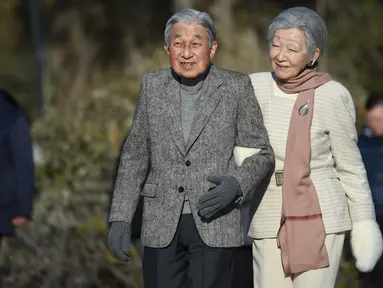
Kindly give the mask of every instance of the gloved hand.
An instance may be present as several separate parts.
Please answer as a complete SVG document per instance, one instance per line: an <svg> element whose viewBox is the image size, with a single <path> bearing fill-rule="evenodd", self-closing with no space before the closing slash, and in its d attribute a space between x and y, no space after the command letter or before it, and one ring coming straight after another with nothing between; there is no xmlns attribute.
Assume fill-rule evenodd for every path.
<svg viewBox="0 0 383 288"><path fill-rule="evenodd" d="M373 220L366 220L353 223L353 228L351 232L351 246L353 254L356 260L356 266L360 272L371 272L382 254L383 244L382 236L378 224Z"/></svg>
<svg viewBox="0 0 383 288"><path fill-rule="evenodd" d="M108 241L109 247L110 249L116 257L123 261L130 261L129 251L131 247L131 233L130 224L125 222L119 221L115 221L117 222L112 222L109 230Z"/></svg>
<svg viewBox="0 0 383 288"><path fill-rule="evenodd" d="M222 209L226 207L231 203L238 197L242 195L242 191L240 185L234 177L230 176L209 176L207 179L208 181L217 185L217 186L207 193L201 196L198 200L197 208L198 208L200 216L205 219L209 219L215 214Z"/></svg>

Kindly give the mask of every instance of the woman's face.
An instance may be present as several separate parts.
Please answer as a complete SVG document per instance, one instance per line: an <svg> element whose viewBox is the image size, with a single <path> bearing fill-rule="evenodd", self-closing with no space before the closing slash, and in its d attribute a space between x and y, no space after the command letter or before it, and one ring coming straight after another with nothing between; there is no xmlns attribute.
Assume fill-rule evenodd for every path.
<svg viewBox="0 0 383 288"><path fill-rule="evenodd" d="M313 58L309 60L308 49L304 32L297 28L292 28L288 29L279 29L275 31L270 47L269 54L273 70L278 78L281 80L287 81L295 77L313 60L315 61L319 56L319 48L315 53Z"/></svg>
<svg viewBox="0 0 383 288"><path fill-rule="evenodd" d="M373 134L374 135L379 137L383 136L383 105L379 104L374 107L367 112L367 116L368 126L371 130Z"/></svg>

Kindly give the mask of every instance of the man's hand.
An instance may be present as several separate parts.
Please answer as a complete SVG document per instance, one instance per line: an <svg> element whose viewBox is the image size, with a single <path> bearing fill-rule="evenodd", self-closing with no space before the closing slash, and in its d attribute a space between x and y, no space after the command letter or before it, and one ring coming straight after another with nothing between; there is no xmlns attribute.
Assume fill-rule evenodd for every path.
<svg viewBox="0 0 383 288"><path fill-rule="evenodd" d="M12 224L17 227L19 227L27 223L28 221L29 223L29 219L26 217L16 217L12 219Z"/></svg>
<svg viewBox="0 0 383 288"><path fill-rule="evenodd" d="M123 261L130 261L129 251L131 247L131 233L130 224L125 222L119 221L115 221L117 222L112 222L109 230L108 241L109 247L110 249L116 257Z"/></svg>
<svg viewBox="0 0 383 288"><path fill-rule="evenodd" d="M235 178L231 176L209 176L207 179L208 181L217 185L217 186L207 193L201 196L198 201L197 207L199 211L199 214L202 218L207 219L211 218L211 217L222 209L226 207L231 203L238 197L243 193L239 184Z"/></svg>

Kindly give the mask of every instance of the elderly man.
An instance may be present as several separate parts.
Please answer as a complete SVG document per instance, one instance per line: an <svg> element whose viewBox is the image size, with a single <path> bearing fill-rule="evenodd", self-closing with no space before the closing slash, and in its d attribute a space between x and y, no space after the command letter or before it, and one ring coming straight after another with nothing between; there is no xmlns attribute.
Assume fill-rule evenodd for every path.
<svg viewBox="0 0 383 288"><path fill-rule="evenodd" d="M249 77L239 73L219 68L211 63L218 46L212 19L207 13L187 9L174 14L166 23L164 47L169 56L171 69L153 71L144 75L132 127L123 149L114 190L110 216L109 247L119 259L127 261L129 257L131 223L140 195L144 198L142 229L141 239L144 246L143 271L146 288L162 287L167 288L190 287L197 288L232 287L233 264L235 248L244 244L244 234L241 228L239 208L243 201L251 197L253 192L273 165L274 156ZM233 152L235 145L259 152L243 161L240 167L236 168Z"/></svg>

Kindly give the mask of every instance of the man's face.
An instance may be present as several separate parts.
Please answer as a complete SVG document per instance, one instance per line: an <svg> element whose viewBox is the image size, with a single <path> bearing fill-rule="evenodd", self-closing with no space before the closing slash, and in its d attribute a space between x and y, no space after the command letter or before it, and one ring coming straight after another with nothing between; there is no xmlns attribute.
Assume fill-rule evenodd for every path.
<svg viewBox="0 0 383 288"><path fill-rule="evenodd" d="M164 47L169 56L170 64L173 70L181 77L192 79L204 73L208 67L216 52L218 44L215 41L210 48L207 31L202 25L196 24L177 23L173 27L170 33L170 46L165 45Z"/></svg>
<svg viewBox="0 0 383 288"><path fill-rule="evenodd" d="M377 105L367 112L367 116L368 126L371 130L374 136L383 136L383 105L379 104Z"/></svg>

